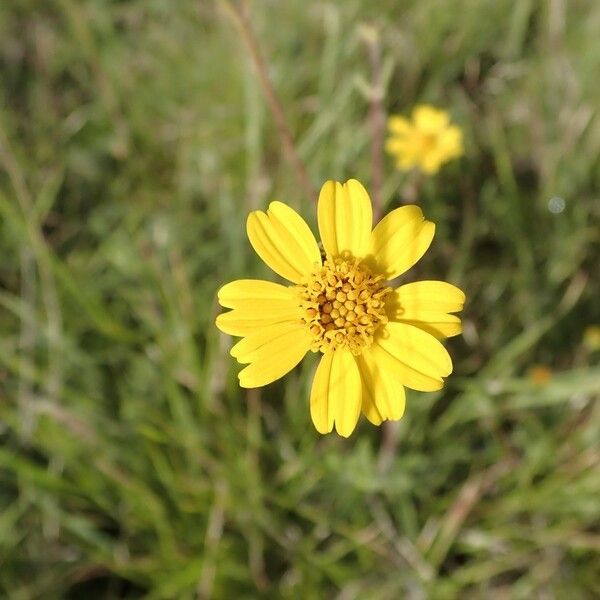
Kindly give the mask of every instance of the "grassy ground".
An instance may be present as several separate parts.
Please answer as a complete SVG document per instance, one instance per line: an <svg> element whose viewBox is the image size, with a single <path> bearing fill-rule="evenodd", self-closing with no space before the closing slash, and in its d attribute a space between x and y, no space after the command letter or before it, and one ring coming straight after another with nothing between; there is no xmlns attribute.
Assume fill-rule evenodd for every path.
<svg viewBox="0 0 600 600"><path fill-rule="evenodd" d="M371 180L368 115L369 65L362 32L366 23L379 30L388 112L406 112L419 101L446 107L465 131L466 156L423 184L417 201L437 225L436 239L418 273L459 284L467 293L464 336L449 341L456 369L442 393L410 393L405 418L388 434L364 422L349 440L316 434L308 416L308 389L314 360L257 394L240 391L228 350L231 340L214 330L217 286L239 276L268 276L244 238L245 212L277 198L297 206L314 226L314 206L305 197L282 153L277 132L237 30L217 4L187 0L12 0L0 3L0 411L0 596L16 600L66 598L292 598L313 599L590 598L600 596L599 354L583 337L587 326L600 323L598 272L600 199L600 5L593 0L384 0L252 2L251 18L313 186L329 178ZM386 162L385 209L396 207L408 181ZM550 377L530 376L534 365L550 368Z"/></svg>

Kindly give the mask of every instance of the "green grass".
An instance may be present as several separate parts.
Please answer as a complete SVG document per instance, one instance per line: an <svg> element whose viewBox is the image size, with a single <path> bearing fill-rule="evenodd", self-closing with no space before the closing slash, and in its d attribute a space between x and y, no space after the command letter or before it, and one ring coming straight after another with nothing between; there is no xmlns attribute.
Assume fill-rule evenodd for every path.
<svg viewBox="0 0 600 600"><path fill-rule="evenodd" d="M411 277L447 279L466 290L465 334L447 342L456 367L443 392L409 394L406 415L396 428L397 448L382 443L382 430L363 421L350 440L317 435L309 419L308 396L314 359L256 394L239 390L229 340L214 329L217 287L239 276L270 276L249 247L244 230L246 212L276 198L297 206L314 227L314 205L302 195L236 29L214 2L154 0L13 0L0 4L0 434L0 596L16 600L64 598L291 598L312 599L591 598L600 596L600 426L598 353L582 343L585 327L599 323L600 193L600 6L593 0L432 0L252 3L251 17L300 152L315 188L328 178L358 178L370 186L369 66L360 26L371 23L380 31L388 111L405 113L422 100L447 108L465 132L466 156L423 184L418 201L438 230L431 250ZM386 163L385 210L397 206L408 179ZM554 372L547 384L534 384L527 371L538 363ZM556 215L547 208L552 197L564 198L565 209Z"/></svg>

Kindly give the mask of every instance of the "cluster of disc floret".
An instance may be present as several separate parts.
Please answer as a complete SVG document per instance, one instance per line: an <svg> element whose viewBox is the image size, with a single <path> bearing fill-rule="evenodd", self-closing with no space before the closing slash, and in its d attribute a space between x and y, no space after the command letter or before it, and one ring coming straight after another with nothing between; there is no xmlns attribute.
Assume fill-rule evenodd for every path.
<svg viewBox="0 0 600 600"><path fill-rule="evenodd" d="M335 258L327 257L322 267L312 274L303 285L298 286L303 314L303 318L313 337L312 350L322 352L344 346L349 348L356 355L360 354L364 348L372 344L374 334L377 328L388 321L385 310L385 299L392 289L385 286L383 276L372 274L369 269L358 260L348 255Z"/></svg>

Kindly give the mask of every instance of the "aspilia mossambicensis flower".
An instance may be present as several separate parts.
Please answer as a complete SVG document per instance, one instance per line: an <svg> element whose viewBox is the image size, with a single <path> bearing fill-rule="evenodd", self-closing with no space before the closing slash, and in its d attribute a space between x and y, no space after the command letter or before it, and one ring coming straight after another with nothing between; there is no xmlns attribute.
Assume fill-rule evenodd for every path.
<svg viewBox="0 0 600 600"><path fill-rule="evenodd" d="M417 168L429 175L435 174L446 163L464 154L462 132L458 126L451 124L448 113L429 105L418 105L412 112L412 116L410 120L398 115L391 116L388 120L388 128L390 135L386 142L386 151L394 157L397 169L406 170Z"/></svg>
<svg viewBox="0 0 600 600"><path fill-rule="evenodd" d="M324 250L324 257L309 227L297 212L281 202L272 202L266 212L252 211L247 220L248 237L255 251L270 268L291 283L287 285L261 280L237 280L223 286L218 293L219 304L231 310L218 316L216 322L221 331L242 338L231 348L231 355L246 366L239 374L240 386L250 388L264 386L282 377L297 365L309 350L322 355L315 373L310 398L310 411L313 423L320 433L336 432L347 438L354 430L361 412L374 424L402 418L405 407L405 387L422 391L440 390L452 369L452 360L440 340L462 332L460 319L452 313L462 310L465 298L461 289L442 281L419 281L392 288L388 283L411 268L426 252L434 236L435 224L425 220L419 207L411 205L394 209L372 229L372 206L367 191L357 180L349 180L345 184L329 181L322 186L318 202L318 225Z"/></svg>

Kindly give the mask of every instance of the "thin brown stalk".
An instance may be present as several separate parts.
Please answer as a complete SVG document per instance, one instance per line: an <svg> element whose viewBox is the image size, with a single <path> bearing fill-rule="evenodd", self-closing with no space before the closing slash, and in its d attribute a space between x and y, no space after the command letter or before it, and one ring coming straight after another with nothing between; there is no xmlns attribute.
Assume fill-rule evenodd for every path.
<svg viewBox="0 0 600 600"><path fill-rule="evenodd" d="M388 472L392 465L397 452L399 442L400 424L398 421L384 421L381 426L381 439L377 461L377 470L380 475L384 475Z"/></svg>
<svg viewBox="0 0 600 600"><path fill-rule="evenodd" d="M425 177L423 173L420 169L416 168L409 173L406 183L402 191L401 198L402 203L406 205L411 204L417 204L419 201L419 197L422 187L425 182Z"/></svg>
<svg viewBox="0 0 600 600"><path fill-rule="evenodd" d="M210 511L205 536L204 558L196 591L196 598L200 600L208 599L213 597L214 585L218 567L218 548L222 541L226 519L226 510L228 489L224 481L217 481L214 487L214 501Z"/></svg>
<svg viewBox="0 0 600 600"><path fill-rule="evenodd" d="M276 125L284 153L294 170L299 183L308 199L316 201L316 192L311 183L304 164L301 159L296 148L292 134L287 124L283 108L269 75L267 65L261 51L247 14L244 7L229 0L223 0L223 5L234 23L238 29L247 48L251 59L256 71L264 94Z"/></svg>
<svg viewBox="0 0 600 600"><path fill-rule="evenodd" d="M435 568L442 564L466 520L481 499L495 484L500 478L516 466L516 458L508 457L492 465L484 471L475 475L465 482L458 494L454 502L449 508L439 525L437 533L423 553L428 560L429 564Z"/></svg>

